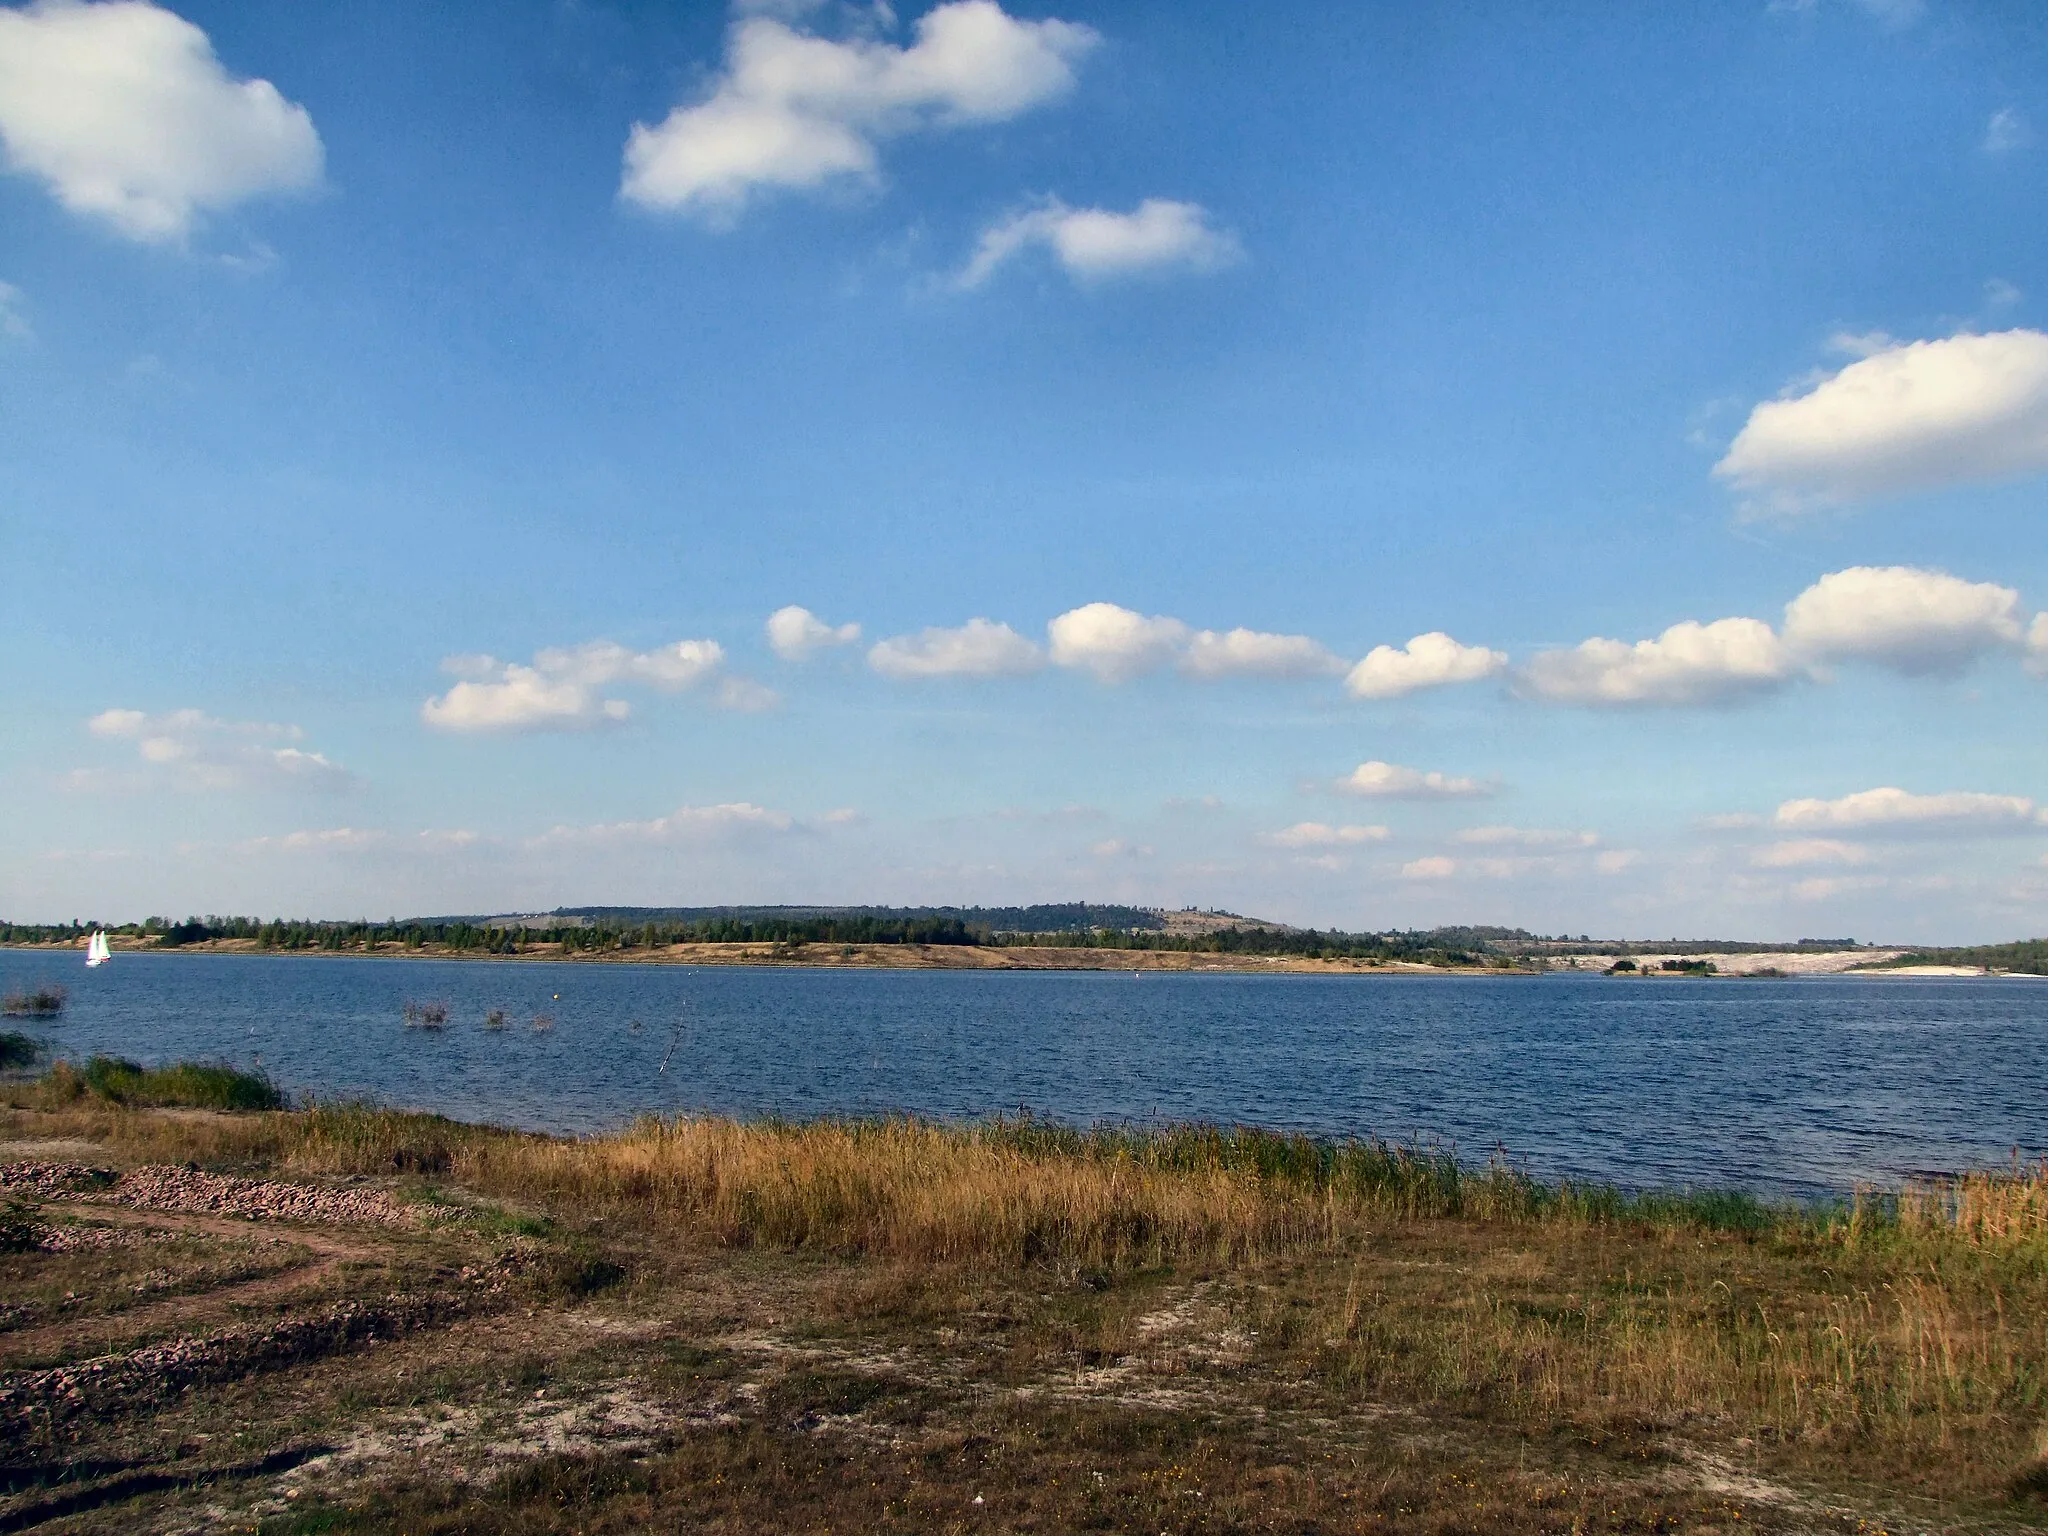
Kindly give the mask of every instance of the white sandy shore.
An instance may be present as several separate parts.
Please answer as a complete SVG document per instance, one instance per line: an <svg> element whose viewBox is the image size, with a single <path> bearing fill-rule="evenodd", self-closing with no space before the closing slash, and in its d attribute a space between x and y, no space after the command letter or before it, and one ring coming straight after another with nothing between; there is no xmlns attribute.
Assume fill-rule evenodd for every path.
<svg viewBox="0 0 2048 1536"><path fill-rule="evenodd" d="M1723 954L1703 954L1680 951L1653 954L1615 955L1590 955L1577 957L1579 969L1605 970L1622 958L1632 959L1641 969L1656 973L1665 960L1707 960L1714 964L1719 974L1746 975L1773 969L1788 976L1832 975L1846 972L1857 966L1893 959L1906 952L1901 950L1858 949L1838 951L1794 953L1762 952ZM1927 968L1926 973L1969 975L1982 973L1969 968ZM1924 973L1916 970L1873 973L1890 975Z"/></svg>
<svg viewBox="0 0 2048 1536"><path fill-rule="evenodd" d="M1627 956L1595 955L1577 957L1580 969L1605 970L1619 958L1629 958L1646 971L1656 973L1664 960L1709 960L1724 975L1750 975L1774 970L1790 977L1852 973L1879 978L1965 978L1995 976L2017 979L2042 979L2019 973L1995 972L1982 967L1951 965L1921 965L1859 971L1855 968L1877 964L1907 953L1903 950L1863 949L1792 954L1767 952L1728 954L1690 954L1683 952Z"/></svg>

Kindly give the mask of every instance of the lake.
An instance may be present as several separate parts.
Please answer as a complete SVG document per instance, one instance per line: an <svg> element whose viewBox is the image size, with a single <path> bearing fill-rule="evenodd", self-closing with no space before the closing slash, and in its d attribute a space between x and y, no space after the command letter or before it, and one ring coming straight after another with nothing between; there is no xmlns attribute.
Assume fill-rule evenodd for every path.
<svg viewBox="0 0 2048 1536"><path fill-rule="evenodd" d="M100 1051L150 1063L196 1058L260 1066L292 1093L358 1097L558 1133L616 1128L642 1113L984 1115L1023 1108L1070 1122L1207 1120L1445 1144L1476 1160L1499 1148L1531 1173L1643 1186L1731 1186L1800 1197L2040 1153L2048 1144L2048 982L2013 979L1616 980L1591 976L1489 977L874 971L265 956L124 954L91 972L77 955L0 950L0 991L59 981L71 1003L58 1021L11 1021L75 1060ZM407 1001L446 1003L450 1022L439 1032L405 1027ZM492 1008L508 1017L502 1032L483 1027Z"/></svg>

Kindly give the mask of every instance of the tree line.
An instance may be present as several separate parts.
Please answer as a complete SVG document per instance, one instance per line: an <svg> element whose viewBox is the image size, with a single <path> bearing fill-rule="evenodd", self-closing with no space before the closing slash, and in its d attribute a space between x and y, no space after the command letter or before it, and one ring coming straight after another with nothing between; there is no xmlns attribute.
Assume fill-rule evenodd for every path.
<svg viewBox="0 0 2048 1536"><path fill-rule="evenodd" d="M445 919L338 921L209 916L108 927L115 934L155 939L155 947L168 949L217 940L248 940L264 950L345 952L389 948L501 954L553 949L566 953L629 951L692 943L769 943L777 946L895 944L1073 948L1422 962L1443 965L1514 965L1518 959L1472 928L1364 933L1231 925L1195 935L1105 927L1034 932L1002 931L951 916L858 912L800 917L718 917L695 921L622 921L553 915L519 920ZM0 925L0 944L82 943L95 924ZM1489 930L1526 939L1521 930Z"/></svg>
<svg viewBox="0 0 2048 1536"><path fill-rule="evenodd" d="M1974 966L1996 970L2048 976L2048 939L2035 939L1995 945L1926 949L1902 955L1887 964L1893 966L1932 965Z"/></svg>

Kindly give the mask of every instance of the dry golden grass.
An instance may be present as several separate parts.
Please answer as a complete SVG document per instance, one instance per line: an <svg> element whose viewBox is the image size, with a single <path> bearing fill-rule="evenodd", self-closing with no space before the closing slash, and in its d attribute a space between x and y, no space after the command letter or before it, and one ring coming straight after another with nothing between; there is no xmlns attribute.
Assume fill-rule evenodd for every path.
<svg viewBox="0 0 2048 1536"><path fill-rule="evenodd" d="M1692 1426L1720 1442L1772 1446L1791 1464L1825 1472L1882 1464L1892 1483L1993 1492L2030 1475L2048 1402L2048 1167L2023 1167L1862 1197L1830 1212L1767 1207L1733 1196L1659 1197L1544 1186L1503 1169L1466 1170L1430 1153L1198 1127L1090 1134L1025 1123L647 1121L614 1135L560 1140L351 1105L252 1115L140 1114L70 1101L33 1114L37 1135L96 1138L124 1157L326 1174L417 1174L578 1224L602 1218L610 1231L887 1263L895 1269L1115 1277L1165 1267L1219 1275L1234 1313L1264 1349L1345 1400L1405 1400L1539 1433L1568 1424L1601 1434L1629 1424Z"/></svg>

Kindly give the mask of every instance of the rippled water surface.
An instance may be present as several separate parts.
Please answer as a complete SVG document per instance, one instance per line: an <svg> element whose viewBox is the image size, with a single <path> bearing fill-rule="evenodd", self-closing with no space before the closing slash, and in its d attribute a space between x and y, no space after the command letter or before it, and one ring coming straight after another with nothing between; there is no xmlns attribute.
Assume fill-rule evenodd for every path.
<svg viewBox="0 0 2048 1536"><path fill-rule="evenodd" d="M1201 1119L1446 1142L1477 1158L1500 1146L1530 1171L1633 1185L1739 1185L1775 1193L1810 1193L1922 1171L1995 1163L2048 1147L2048 981L1848 978L1642 982L1563 975L1526 978L898 972L200 955L124 955L89 973L78 956L0 950L0 991L57 980L71 995L60 1021L28 1025L62 1054L116 1053L147 1062L197 1057L260 1065L293 1092L367 1095L389 1103L561 1132L612 1128L643 1112L984 1114L1023 1107L1068 1120ZM450 1024L438 1033L404 1027L407 1000L446 1002ZM493 1007L509 1018L502 1033L482 1026Z"/></svg>

